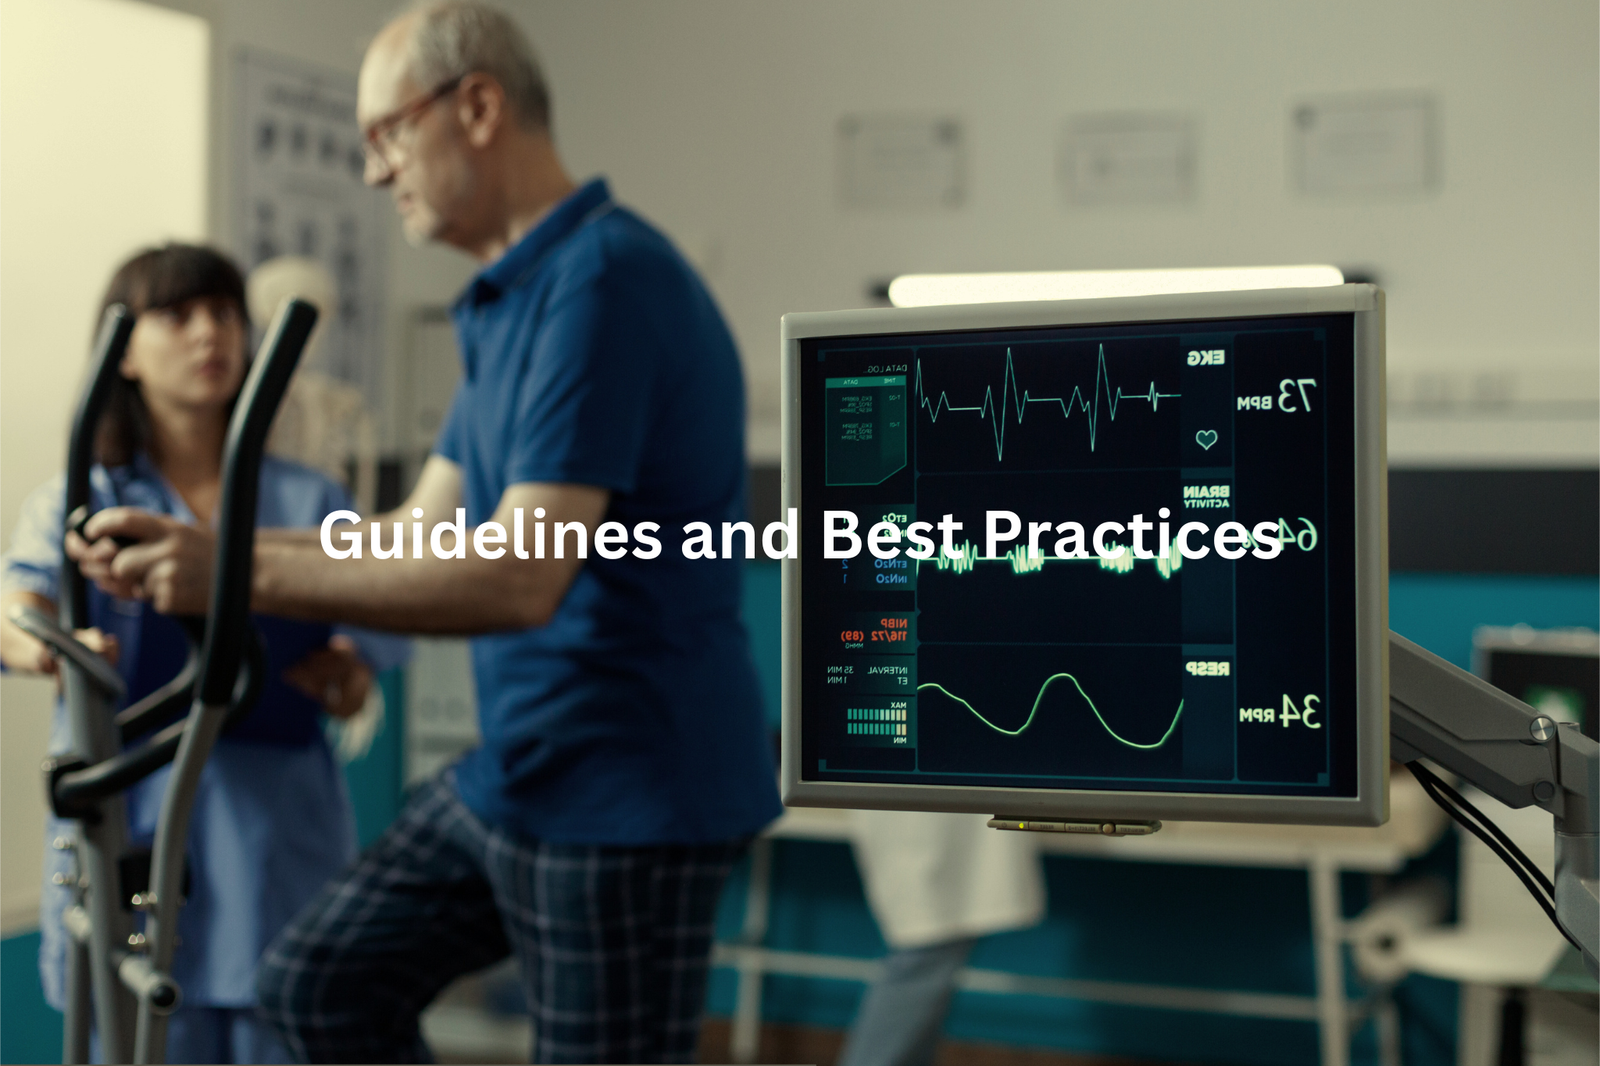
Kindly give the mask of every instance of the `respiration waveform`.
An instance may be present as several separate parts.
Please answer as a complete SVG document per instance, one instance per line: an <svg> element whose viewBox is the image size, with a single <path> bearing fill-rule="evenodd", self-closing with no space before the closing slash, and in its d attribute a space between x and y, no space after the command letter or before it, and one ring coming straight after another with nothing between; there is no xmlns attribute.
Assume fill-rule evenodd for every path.
<svg viewBox="0 0 1600 1066"><path fill-rule="evenodd" d="M1041 572L1047 564L1078 563L1097 563L1099 569L1119 574L1131 573L1139 562L1153 563L1160 578L1166 580L1183 567L1183 555L1175 542L1165 552L1144 560L1134 556L1131 549L1124 545L1122 554L1111 557L1088 555L1077 557L1062 557L1047 553L1030 554L1025 545L1016 545L1001 556L982 556L976 544L966 541L957 549L954 556L947 556L941 546L930 559L916 561L918 572L924 565L934 565L937 571L947 571L955 575L970 573L981 563L1007 563L1015 576Z"/></svg>
<svg viewBox="0 0 1600 1066"><path fill-rule="evenodd" d="M1003 461L1008 409L1014 409L1015 423L1022 424L1028 404L1056 404L1067 421L1075 410L1084 412L1088 422L1090 452L1095 451L1102 410L1114 422L1122 400L1138 400L1147 402L1153 412L1159 411L1159 400L1181 398L1179 393L1160 393L1152 379L1143 393L1124 393L1120 386L1113 388L1110 383L1104 347L1101 343L1098 352L1095 382L1089 397L1085 397L1080 387L1075 385L1069 396L1032 396L1028 390L1019 390L1014 369L1011 349L1007 348L1001 401L997 409L994 403L992 386L986 386L984 399L979 405L952 405L946 392L941 391L937 400L930 400L923 386L921 359L917 362L916 385L920 407L928 411L932 424L937 422L941 412L977 412L981 420L992 418L997 461Z"/></svg>
<svg viewBox="0 0 1600 1066"><path fill-rule="evenodd" d="M1063 672L1051 675L1041 686L1026 720L1017 729L1007 729L992 722L967 701L936 683L925 683L918 686L917 690L919 694L925 689L934 689L963 706L989 728L1006 736L1018 736L1028 729L1035 719L1045 694L1053 683L1062 679L1070 680L1108 735L1125 746L1140 750L1153 750L1162 747L1172 735L1181 717L1184 703L1181 699L1171 722L1158 741L1151 743L1139 743L1123 737L1114 730L1074 676Z"/></svg>

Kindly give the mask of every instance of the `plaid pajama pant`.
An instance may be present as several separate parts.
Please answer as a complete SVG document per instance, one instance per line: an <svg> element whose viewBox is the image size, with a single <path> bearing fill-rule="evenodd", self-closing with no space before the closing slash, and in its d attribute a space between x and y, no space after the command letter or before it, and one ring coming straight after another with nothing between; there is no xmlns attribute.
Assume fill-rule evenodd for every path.
<svg viewBox="0 0 1600 1066"><path fill-rule="evenodd" d="M694 1061L718 894L745 843L624 847L553 844L529 840L487 825L463 805L443 775L417 788L393 825L284 929L262 958L257 980L260 1012L303 1062L431 1062L418 1025L418 1014L451 980L516 953L534 1026L533 1062L690 1062Z"/></svg>

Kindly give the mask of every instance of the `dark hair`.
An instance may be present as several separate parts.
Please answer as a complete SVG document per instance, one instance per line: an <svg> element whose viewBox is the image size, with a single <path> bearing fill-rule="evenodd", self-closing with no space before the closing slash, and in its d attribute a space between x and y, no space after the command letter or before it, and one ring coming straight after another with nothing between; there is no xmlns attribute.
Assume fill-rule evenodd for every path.
<svg viewBox="0 0 1600 1066"><path fill-rule="evenodd" d="M248 332L248 314L244 279L238 267L224 254L206 246L171 243L137 252L114 273L101 302L97 326L107 307L120 302L135 316L205 297L218 297L234 301ZM150 444L150 417L137 383L117 375L96 437L96 458L106 467L125 465Z"/></svg>

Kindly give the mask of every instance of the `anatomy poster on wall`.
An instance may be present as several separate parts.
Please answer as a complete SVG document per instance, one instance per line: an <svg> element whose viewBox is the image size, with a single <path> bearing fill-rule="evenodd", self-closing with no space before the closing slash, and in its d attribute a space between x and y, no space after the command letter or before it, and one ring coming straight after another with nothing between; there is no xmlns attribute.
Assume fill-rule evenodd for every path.
<svg viewBox="0 0 1600 1066"><path fill-rule="evenodd" d="M368 410L380 409L388 205L382 193L364 186L362 140L355 113L356 78L299 61L243 49L236 55L239 109L235 150L233 213L234 250L247 270L281 255L310 257L326 267L337 287L336 307L323 310L326 317L315 355L316 370L359 388Z"/></svg>

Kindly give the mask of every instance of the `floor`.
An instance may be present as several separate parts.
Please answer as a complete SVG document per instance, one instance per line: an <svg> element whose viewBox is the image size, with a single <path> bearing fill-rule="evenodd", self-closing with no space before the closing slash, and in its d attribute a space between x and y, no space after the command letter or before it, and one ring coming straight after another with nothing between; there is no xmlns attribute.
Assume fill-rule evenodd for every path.
<svg viewBox="0 0 1600 1066"><path fill-rule="evenodd" d="M1032 1049L985 1043L946 1041L941 1047L936 1066L1180 1066L1175 1063L1091 1055L1076 1055L1052 1049ZM768 1025L763 1027L758 1061L769 1066L796 1064L827 1066L835 1061L844 1041L844 1030L801 1026ZM703 1026L700 1050L700 1063L728 1063L731 1022L720 1019L708 1019Z"/></svg>
<svg viewBox="0 0 1600 1066"><path fill-rule="evenodd" d="M531 1025L526 1015L505 1013L508 1003L500 1002L516 992L513 968L509 963L456 981L423 1015L422 1022L425 1036L440 1063L526 1063L532 1035ZM947 1041L941 1046L936 1066L1183 1066L1179 1063L1099 1055L1074 1054L1057 1050L963 1041ZM757 1061L765 1066L833 1066L846 1038L843 1029L790 1025L764 1025ZM730 1063L731 1020L707 1017L702 1028L699 1059L700 1063Z"/></svg>
<svg viewBox="0 0 1600 1066"><path fill-rule="evenodd" d="M433 1049L440 1063L527 1063L527 1049L531 1033L524 1018L517 1024L484 1025L484 1016L462 1014L459 1018L434 1016L432 1025L424 1025ZM936 1066L1181 1066L1175 1063L1092 1055L1077 1055L1050 1049L1031 1049L999 1044L947 1041L941 1047ZM790 1066L794 1064L832 1066L844 1042L844 1030L804 1026L764 1025L758 1061L766 1066ZM701 1063L730 1063L731 1022L723 1019L707 1019L702 1030L699 1059Z"/></svg>

